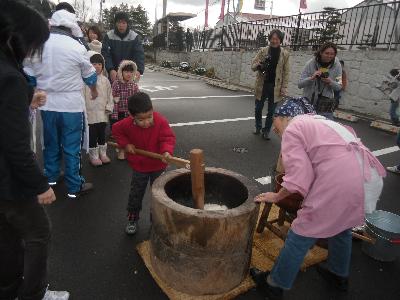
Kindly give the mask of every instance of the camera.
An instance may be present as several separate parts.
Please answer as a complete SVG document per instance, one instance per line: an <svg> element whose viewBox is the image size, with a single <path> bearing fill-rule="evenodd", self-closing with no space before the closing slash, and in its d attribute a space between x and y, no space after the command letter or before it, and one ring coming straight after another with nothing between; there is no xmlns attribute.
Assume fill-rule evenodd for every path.
<svg viewBox="0 0 400 300"><path fill-rule="evenodd" d="M320 77L323 78L328 78L329 76L329 72L324 72L322 73L321 73Z"/></svg>
<svg viewBox="0 0 400 300"><path fill-rule="evenodd" d="M329 72L328 68L322 67L320 67L319 70L322 73L318 76L321 78L328 78L329 76Z"/></svg>
<svg viewBox="0 0 400 300"><path fill-rule="evenodd" d="M272 59L271 55L267 55L267 56L264 61L260 63L257 69L263 74L265 74L270 67L272 60Z"/></svg>

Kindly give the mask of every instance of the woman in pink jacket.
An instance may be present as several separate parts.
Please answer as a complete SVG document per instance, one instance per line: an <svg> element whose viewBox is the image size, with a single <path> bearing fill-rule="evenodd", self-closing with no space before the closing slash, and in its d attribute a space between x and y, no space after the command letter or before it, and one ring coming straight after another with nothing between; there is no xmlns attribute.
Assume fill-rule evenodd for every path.
<svg viewBox="0 0 400 300"><path fill-rule="evenodd" d="M342 290L347 290L352 241L351 228L363 224L365 213L371 213L375 208L383 186L382 178L386 175L385 170L378 160L359 140L352 129L318 115L305 98L289 98L276 111L274 117L275 132L282 137L282 156L285 173L281 190L277 193L267 193L258 195L254 201L275 203L293 193L299 193L305 198L290 229L284 246L271 272L261 272L256 269L250 270L254 280L265 293L268 299L282 299L283 290L290 289L307 252L319 238L329 238L329 255L327 263L318 266L319 274Z"/></svg>

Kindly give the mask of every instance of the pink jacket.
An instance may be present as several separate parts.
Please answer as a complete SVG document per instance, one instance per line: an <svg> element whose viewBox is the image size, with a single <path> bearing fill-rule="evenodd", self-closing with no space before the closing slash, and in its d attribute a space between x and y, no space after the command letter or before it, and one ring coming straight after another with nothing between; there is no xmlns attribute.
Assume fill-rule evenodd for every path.
<svg viewBox="0 0 400 300"><path fill-rule="evenodd" d="M341 136L328 126L308 115L303 115L294 118L285 131L282 138L282 157L285 170L284 182L282 185L290 192L298 192L304 196L302 207L298 212L297 217L292 224L292 230L297 234L308 237L324 238L333 236L345 230L364 223L364 180L369 180L370 168L374 167L382 177L386 175L385 169L376 158L361 142L348 144ZM354 152L358 151L364 159L364 175L361 171L359 163Z"/></svg>

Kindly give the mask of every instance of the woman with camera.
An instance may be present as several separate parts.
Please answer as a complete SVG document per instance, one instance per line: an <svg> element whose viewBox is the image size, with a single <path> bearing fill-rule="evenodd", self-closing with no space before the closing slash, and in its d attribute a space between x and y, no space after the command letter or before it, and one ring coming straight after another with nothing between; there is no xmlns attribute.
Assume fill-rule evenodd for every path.
<svg viewBox="0 0 400 300"><path fill-rule="evenodd" d="M306 97L315 108L318 114L323 115L329 119L333 119L333 113L336 103L334 96L334 91L340 91L342 88L342 67L338 58L337 57L337 46L329 41L321 46L319 50L315 53L315 57L308 61L302 72L301 77L298 83L298 87L303 90L303 96Z"/></svg>
<svg viewBox="0 0 400 300"><path fill-rule="evenodd" d="M287 94L287 89L289 78L289 53L280 46L283 41L284 33L274 28L270 33L268 37L269 43L269 47L265 47L260 49L253 61L251 67L253 71L257 72L255 87L255 129L254 134L259 134L262 132L264 139L269 140L269 133L272 127L273 115L277 102L281 101L283 97ZM264 128L262 128L262 112L266 99L268 102L268 110Z"/></svg>

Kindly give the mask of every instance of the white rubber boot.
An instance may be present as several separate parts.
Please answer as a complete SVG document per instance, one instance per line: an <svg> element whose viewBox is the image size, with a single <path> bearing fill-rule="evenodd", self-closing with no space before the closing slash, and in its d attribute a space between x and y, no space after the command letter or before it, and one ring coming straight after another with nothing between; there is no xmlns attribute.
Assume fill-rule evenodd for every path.
<svg viewBox="0 0 400 300"><path fill-rule="evenodd" d="M93 165L91 166L97 167L102 165L102 162L99 157L99 148L97 147L95 148L89 148L89 155L90 163Z"/></svg>
<svg viewBox="0 0 400 300"><path fill-rule="evenodd" d="M101 161L103 164L107 164L111 162L110 158L107 155L107 144L103 144L105 145L101 145L97 146L99 147L99 157Z"/></svg>

